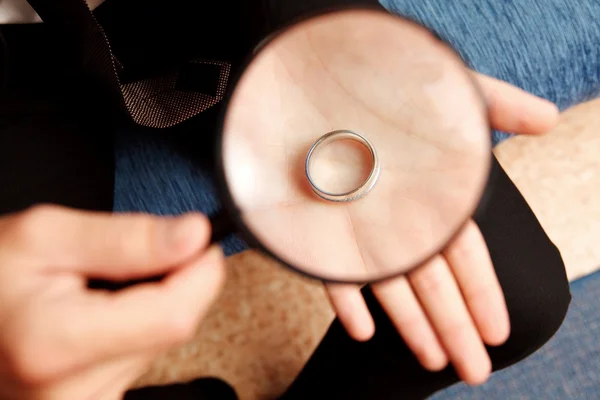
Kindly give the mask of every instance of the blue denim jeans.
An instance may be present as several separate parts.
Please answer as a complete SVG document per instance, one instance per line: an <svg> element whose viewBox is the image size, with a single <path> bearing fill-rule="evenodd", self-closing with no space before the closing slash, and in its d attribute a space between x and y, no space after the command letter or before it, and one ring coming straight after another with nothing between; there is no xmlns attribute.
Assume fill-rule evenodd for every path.
<svg viewBox="0 0 600 400"><path fill-rule="evenodd" d="M562 109L598 96L600 91L600 0L380 0L389 11L415 19L431 29L454 46L472 69L509 82L525 90L554 102ZM180 155L158 136L132 130L117 133L116 156L115 212L136 211L160 214L177 214L193 210L210 214L219 208L219 203L210 168L199 167ZM243 250L246 246L238 237L232 237L223 244L227 255ZM493 143L497 144L508 137L508 133L493 132Z"/></svg>

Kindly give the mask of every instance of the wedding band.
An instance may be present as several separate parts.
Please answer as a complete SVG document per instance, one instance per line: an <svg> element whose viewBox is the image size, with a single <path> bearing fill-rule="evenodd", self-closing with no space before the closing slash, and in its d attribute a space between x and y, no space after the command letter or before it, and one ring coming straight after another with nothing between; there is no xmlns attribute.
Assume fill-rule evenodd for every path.
<svg viewBox="0 0 600 400"><path fill-rule="evenodd" d="M323 199L334 202L348 202L360 199L372 190L379 177L380 171L379 159L376 150L370 141L361 135L352 131L346 130L337 130L325 134L314 143L308 152L306 159L305 168L307 178L312 189L317 195ZM366 180L357 188L348 192L342 193L332 193L319 188L312 178L310 169L312 158L316 150L332 142L340 140L349 140L353 140L360 143L366 147L370 153L372 165L370 173Z"/></svg>

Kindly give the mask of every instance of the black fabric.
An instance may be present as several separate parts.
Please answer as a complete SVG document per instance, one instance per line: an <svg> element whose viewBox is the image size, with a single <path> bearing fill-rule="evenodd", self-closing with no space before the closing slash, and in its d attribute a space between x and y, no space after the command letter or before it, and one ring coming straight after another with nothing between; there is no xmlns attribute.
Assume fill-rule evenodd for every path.
<svg viewBox="0 0 600 400"><path fill-rule="evenodd" d="M122 27L126 38L133 38L132 51L121 51L119 56L115 51L123 40L110 40L107 33L113 18L102 21L89 9L86 0L27 0L52 32L56 45L68 48L69 61L83 74L104 90L114 108L138 125L160 129L168 128L185 121L218 104L224 98L231 72L231 61L206 57L212 48L230 48L226 40L214 40L220 36L226 37L218 23L227 17L234 20L235 11L224 13L222 8L204 6L199 14L185 14L185 10L170 1L169 5L135 4L133 16L121 9L115 15L129 17L131 21L146 21L146 10L158 11L167 20L138 32L134 23ZM171 55L162 55L157 41L151 42L152 37L169 37L170 30L180 27L197 26L201 32L191 40L211 45L203 47L203 58L179 60ZM210 93L193 91L191 87L181 90L180 70L182 65L197 64L219 67L219 73L214 76L213 89ZM147 52L153 57L139 57L139 53L133 50L153 44L154 48ZM171 48L180 48L175 44L186 42L184 34L173 38ZM177 20L169 19L169 12L176 12ZM143 68L130 67L136 63L147 67ZM205 75L204 80L209 79L210 75ZM219 4L213 2L205 4Z"/></svg>
<svg viewBox="0 0 600 400"><path fill-rule="evenodd" d="M385 10L378 0L264 0L264 4L267 24L266 29L271 32L303 16L332 9L336 9L345 7L360 6L374 8L381 10Z"/></svg>
<svg viewBox="0 0 600 400"><path fill-rule="evenodd" d="M227 61L234 63L246 52L250 45L247 38L249 9L243 10L241 6L243 0L219 1L205 1L171 0L167 3L159 0L107 0L93 12L110 41L114 52L127 74L132 73L126 80L131 80L157 73L172 65L197 57Z"/></svg>
<svg viewBox="0 0 600 400"><path fill-rule="evenodd" d="M214 378L208 378L204 379L200 379L187 383L141 388L127 392L123 400L237 400L237 395L234 389L229 385L221 380Z"/></svg>
<svg viewBox="0 0 600 400"><path fill-rule="evenodd" d="M73 70L69 68L42 25L5 25L0 28L0 32L6 41L8 58L0 61L8 70L8 81L0 96L0 214L18 211L38 203L51 203L71 206L75 208L112 211L114 179L113 139L106 127L111 121L104 112L103 101L90 89L81 92L80 80Z"/></svg>
<svg viewBox="0 0 600 400"><path fill-rule="evenodd" d="M229 2L203 2L171 1L167 6L164 2L148 0L130 0L108 1L92 13L85 0L27 0L46 24L52 28L57 42L69 47L71 60L75 64L112 98L112 104L135 123L146 127L163 129L182 123L216 105L223 99L229 83L232 70L238 66L256 43L273 31L300 17L333 8L362 5L384 10L376 0L233 0ZM212 77L214 90L197 92L198 85L189 86L182 92L180 79L182 64L189 67L190 63L217 66L221 71ZM212 74L204 74L203 87L207 86ZM202 58L196 58L199 52Z"/></svg>
<svg viewBox="0 0 600 400"><path fill-rule="evenodd" d="M220 66L212 64L201 64L188 62L182 64L177 81L175 85L176 90L185 91L199 92L208 94L212 96L217 96L218 92L218 86L214 84L218 81L221 70Z"/></svg>

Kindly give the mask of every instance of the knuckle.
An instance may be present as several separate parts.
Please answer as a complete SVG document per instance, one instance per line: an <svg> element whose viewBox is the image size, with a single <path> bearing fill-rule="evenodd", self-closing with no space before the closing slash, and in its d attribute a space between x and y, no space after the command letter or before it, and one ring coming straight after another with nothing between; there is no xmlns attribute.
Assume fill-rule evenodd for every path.
<svg viewBox="0 0 600 400"><path fill-rule="evenodd" d="M469 260L473 259L474 249L473 251L472 242L468 242L468 238L461 237L460 240L455 241L447 250L447 254L451 256L453 260Z"/></svg>
<svg viewBox="0 0 600 400"><path fill-rule="evenodd" d="M46 221L55 217L61 213L62 209L58 206L47 204L41 204L33 206L26 210L23 214L24 220L32 224L37 224L42 223Z"/></svg>
<svg viewBox="0 0 600 400"><path fill-rule="evenodd" d="M10 236L17 241L26 243L37 240L41 232L45 232L47 227L49 227L53 225L52 221L59 212L59 208L57 206L45 205L36 205L26 210L14 218L9 226Z"/></svg>
<svg viewBox="0 0 600 400"><path fill-rule="evenodd" d="M473 255L481 248L476 248L477 245L482 246L488 252L487 245L477 226L473 221L469 221L451 245L447 248L446 252L451 255L454 260L468 260L473 259Z"/></svg>
<svg viewBox="0 0 600 400"><path fill-rule="evenodd" d="M471 321L467 319L456 319L458 320L451 321L445 324L439 328L439 336L443 338L447 342L459 342L461 337L470 336L474 334L477 338L479 336L476 331L475 327Z"/></svg>
<svg viewBox="0 0 600 400"><path fill-rule="evenodd" d="M42 386L49 382L48 375L48 371L42 366L41 361L34 362L28 353L18 352L14 352L12 358L7 361L8 367L13 380L17 381L22 386L33 388Z"/></svg>
<svg viewBox="0 0 600 400"><path fill-rule="evenodd" d="M443 291L445 286L447 286L447 278L445 274L441 274L435 269L427 268L412 276L411 282L416 289L425 293L439 293Z"/></svg>
<svg viewBox="0 0 600 400"><path fill-rule="evenodd" d="M515 116L514 126L515 125L513 130L518 133L527 133L536 131L536 125L534 120L532 120L529 114L522 114Z"/></svg>

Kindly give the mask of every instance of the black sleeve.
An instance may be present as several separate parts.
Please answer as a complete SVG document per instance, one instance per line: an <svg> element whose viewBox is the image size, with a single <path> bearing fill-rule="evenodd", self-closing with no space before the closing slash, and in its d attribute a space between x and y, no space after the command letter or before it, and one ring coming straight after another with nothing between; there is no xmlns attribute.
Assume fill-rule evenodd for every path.
<svg viewBox="0 0 600 400"><path fill-rule="evenodd" d="M0 25L0 34L4 39L6 52L0 62L5 70L7 79L0 93L0 215L18 211L39 203L51 203L83 209L112 211L114 181L113 140L109 127L110 119L97 117L103 112L102 104L91 91L80 90L80 82L68 65L43 24Z"/></svg>
<svg viewBox="0 0 600 400"><path fill-rule="evenodd" d="M377 0L230 0L226 1L212 0L195 1L183 0L107 0L93 12L97 21L107 35L114 53L125 71L141 76L198 57L230 62L235 65L244 60L254 46L270 33L298 18L320 11L338 7L362 5L384 9ZM62 26L73 25L72 21L78 18L75 12L64 11L85 0L64 0L60 2L45 0L28 0L47 23L54 17L47 10L63 10Z"/></svg>

